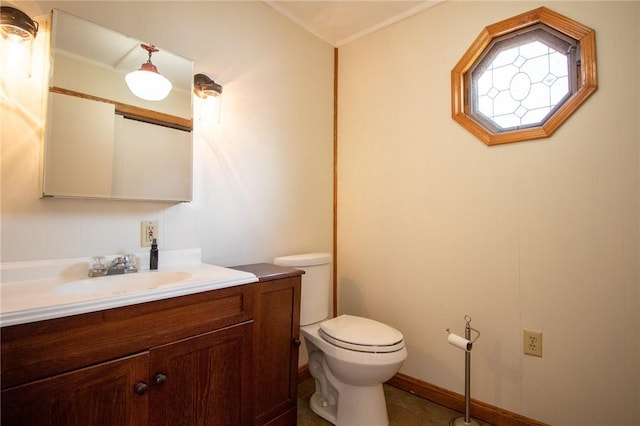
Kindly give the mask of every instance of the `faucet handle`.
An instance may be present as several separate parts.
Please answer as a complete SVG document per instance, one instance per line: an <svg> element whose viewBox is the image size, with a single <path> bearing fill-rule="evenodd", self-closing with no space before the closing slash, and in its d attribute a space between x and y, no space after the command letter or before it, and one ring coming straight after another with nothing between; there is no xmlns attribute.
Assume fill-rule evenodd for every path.
<svg viewBox="0 0 640 426"><path fill-rule="evenodd" d="M137 271L137 259L136 255L132 254L127 254L125 257L125 270L134 272Z"/></svg>
<svg viewBox="0 0 640 426"><path fill-rule="evenodd" d="M107 267L105 261L105 257L101 256L96 256L92 258L92 259L88 275L91 277L102 276L107 274Z"/></svg>

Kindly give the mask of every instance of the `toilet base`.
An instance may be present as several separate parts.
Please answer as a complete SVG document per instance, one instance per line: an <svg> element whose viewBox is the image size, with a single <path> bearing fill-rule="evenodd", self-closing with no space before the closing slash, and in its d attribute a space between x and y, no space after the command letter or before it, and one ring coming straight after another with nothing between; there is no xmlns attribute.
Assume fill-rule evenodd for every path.
<svg viewBox="0 0 640 426"><path fill-rule="evenodd" d="M325 400L319 392L315 392L310 399L310 407L312 411L331 423L337 426L388 426L389 424L384 393L382 384L371 386L353 386L342 383L340 391L338 389L338 405L330 405L326 404Z"/></svg>
<svg viewBox="0 0 640 426"><path fill-rule="evenodd" d="M319 392L315 392L311 397L309 404L312 411L318 415L331 423L335 425L337 420L336 419L336 405L327 405L325 400Z"/></svg>

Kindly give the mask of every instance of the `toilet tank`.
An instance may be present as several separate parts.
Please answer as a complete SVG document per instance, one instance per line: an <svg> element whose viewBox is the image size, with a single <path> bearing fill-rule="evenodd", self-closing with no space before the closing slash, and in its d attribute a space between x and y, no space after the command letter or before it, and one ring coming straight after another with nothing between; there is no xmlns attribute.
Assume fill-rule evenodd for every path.
<svg viewBox="0 0 640 426"><path fill-rule="evenodd" d="M331 290L331 255L326 253L309 253L307 254L302 254L278 257L274 259L274 264L304 270L305 272L301 279L301 294L300 325L303 326L319 322L329 317L330 300Z"/></svg>

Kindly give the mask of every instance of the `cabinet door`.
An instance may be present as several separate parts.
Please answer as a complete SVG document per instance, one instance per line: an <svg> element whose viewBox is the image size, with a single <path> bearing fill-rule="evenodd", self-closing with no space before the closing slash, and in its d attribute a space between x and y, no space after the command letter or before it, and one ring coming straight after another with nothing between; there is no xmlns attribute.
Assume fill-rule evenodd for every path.
<svg viewBox="0 0 640 426"><path fill-rule="evenodd" d="M254 295L255 310L254 359L255 368L254 381L254 409L255 419L254 424L259 425L265 424L276 418L283 419L276 424L295 424L295 414L297 399L297 382L299 335L300 277L295 277L255 284L256 293ZM292 411L293 415L282 415L288 411ZM292 423L286 423L287 419L293 419Z"/></svg>
<svg viewBox="0 0 640 426"><path fill-rule="evenodd" d="M150 395L150 425L216 426L221 425L237 426L251 424L251 344L252 322L241 324L197 336L156 348L150 350L150 371L152 385Z"/></svg>
<svg viewBox="0 0 640 426"><path fill-rule="evenodd" d="M82 369L8 389L2 391L2 403L1 424L7 426L20 425L39 426L43 425L50 426L84 426L88 425L97 426L140 426L148 424L148 396L145 382L148 375L148 352Z"/></svg>

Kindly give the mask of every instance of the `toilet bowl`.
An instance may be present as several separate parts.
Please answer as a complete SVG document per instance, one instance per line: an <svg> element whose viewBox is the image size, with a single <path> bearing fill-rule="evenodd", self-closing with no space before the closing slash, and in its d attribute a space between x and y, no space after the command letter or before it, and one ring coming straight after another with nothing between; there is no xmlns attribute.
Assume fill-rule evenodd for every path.
<svg viewBox="0 0 640 426"><path fill-rule="evenodd" d="M309 356L309 371L316 381L316 391L310 401L311 410L335 425L366 426L389 425L382 383L394 376L408 355L401 334L387 325L356 316L343 315L330 320L302 327L301 332L305 339ZM347 331L357 334L363 325L372 332L377 327L383 333L389 329L397 332L401 340L388 341L369 335L366 344L356 339L347 339L326 335L326 328L332 327L336 334Z"/></svg>
<svg viewBox="0 0 640 426"><path fill-rule="evenodd" d="M342 315L328 320L328 295L330 291L330 254L309 254L279 257L274 260L275 264L303 269L305 273L302 277L301 314L301 332L305 341L309 362L309 370L316 383L316 390L310 401L311 410L336 426L388 426L388 417L382 384L396 374L407 356L402 334L393 327L371 319L350 315Z"/></svg>

